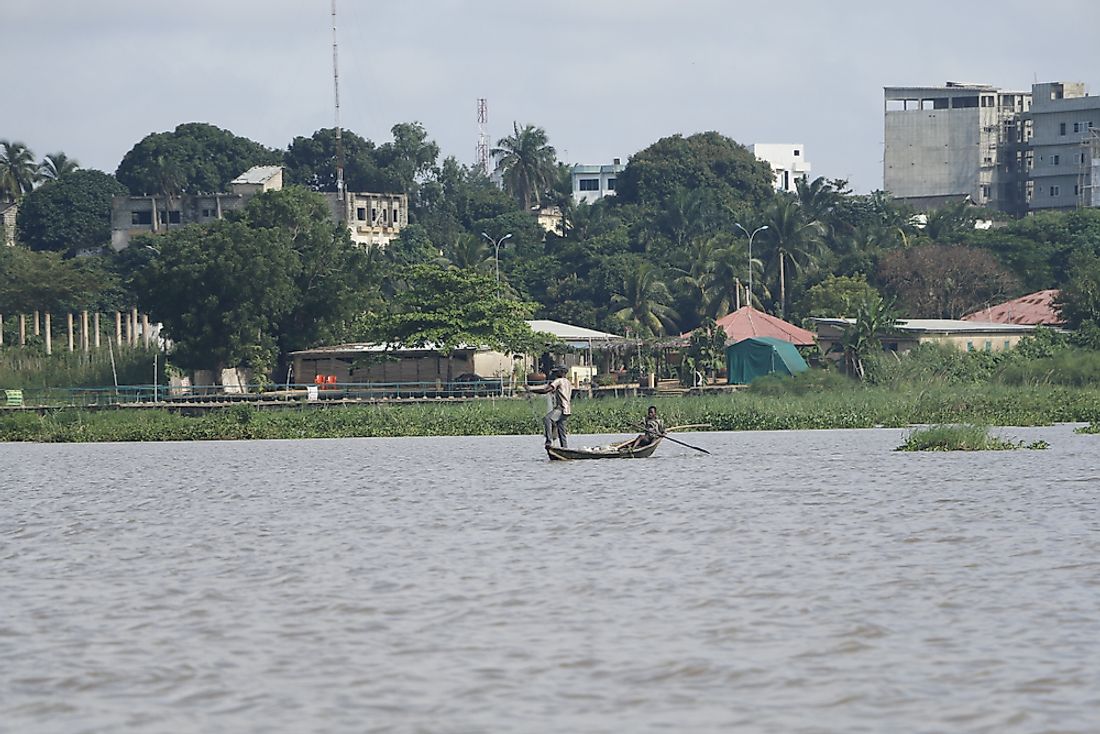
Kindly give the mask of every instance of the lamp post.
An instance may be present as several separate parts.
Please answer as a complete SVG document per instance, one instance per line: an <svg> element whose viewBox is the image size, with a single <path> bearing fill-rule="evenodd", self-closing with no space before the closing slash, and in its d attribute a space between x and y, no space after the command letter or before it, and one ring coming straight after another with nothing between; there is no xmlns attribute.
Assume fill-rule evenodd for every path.
<svg viewBox="0 0 1100 734"><path fill-rule="evenodd" d="M494 245L494 258L495 274L497 289L497 295L499 296L500 292L499 285L499 249L502 243L513 236L512 233L508 233L499 239L494 241L486 232L481 232L482 236L487 240Z"/></svg>
<svg viewBox="0 0 1100 734"><path fill-rule="evenodd" d="M735 226L748 236L749 240L748 249L748 283L749 301L748 305L751 307L751 301L753 290L752 244L754 237L760 232L769 229L769 225L764 225L754 230L751 234L739 223L735 223Z"/></svg>

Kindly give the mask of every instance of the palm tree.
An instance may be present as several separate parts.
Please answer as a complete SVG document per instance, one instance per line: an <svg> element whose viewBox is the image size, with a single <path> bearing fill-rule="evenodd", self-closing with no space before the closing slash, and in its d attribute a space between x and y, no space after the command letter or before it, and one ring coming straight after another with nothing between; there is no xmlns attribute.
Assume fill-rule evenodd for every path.
<svg viewBox="0 0 1100 734"><path fill-rule="evenodd" d="M667 286L660 278L660 274L652 264L647 262L640 262L636 268L625 276L621 288L612 295L611 306L618 309L612 315L633 327L640 336L655 336L674 330L678 313L668 304L672 299Z"/></svg>
<svg viewBox="0 0 1100 734"><path fill-rule="evenodd" d="M530 210L533 205L541 205L542 194L553 186L557 174L555 149L549 144L545 129L529 124L520 129L517 122L513 124L514 135L500 139L492 151L493 155L501 156L498 164L502 170L505 187L523 206L525 210Z"/></svg>
<svg viewBox="0 0 1100 734"><path fill-rule="evenodd" d="M706 273L705 290L707 295L706 314L713 318L718 318L732 311L744 297L744 290L739 294L738 290L747 282L748 268L752 268L757 285L752 296L754 303L744 305L759 305L759 295L771 297L763 278L763 261L757 258L748 259L747 240L739 238L729 237L727 241L717 244L712 252L711 264Z"/></svg>
<svg viewBox="0 0 1100 734"><path fill-rule="evenodd" d="M845 328L840 342L846 370L855 375L862 381L866 379L865 360L872 353L881 349L881 337L895 333L897 318L893 301L885 301L881 298L863 299L856 307L854 323Z"/></svg>
<svg viewBox="0 0 1100 734"><path fill-rule="evenodd" d="M45 180L57 180L62 176L79 169L79 162L74 159L70 159L64 152L55 152L47 155L38 166L38 172L41 178Z"/></svg>
<svg viewBox="0 0 1100 734"><path fill-rule="evenodd" d="M449 263L460 269L471 269L491 273L494 261L493 254L488 243L482 238L464 232L456 238L444 251L444 256Z"/></svg>
<svg viewBox="0 0 1100 734"><path fill-rule="evenodd" d="M38 168L34 161L33 153L22 142L10 142L6 140L0 140L0 196L11 200L15 200L32 190L38 179Z"/></svg>
<svg viewBox="0 0 1100 734"><path fill-rule="evenodd" d="M812 264L820 251L822 226L816 221L806 221L796 199L786 197L776 201L769 213L767 221L769 229L761 233L771 245L766 271L776 274L780 292L779 305L780 318L786 318L787 298L787 268L796 271Z"/></svg>

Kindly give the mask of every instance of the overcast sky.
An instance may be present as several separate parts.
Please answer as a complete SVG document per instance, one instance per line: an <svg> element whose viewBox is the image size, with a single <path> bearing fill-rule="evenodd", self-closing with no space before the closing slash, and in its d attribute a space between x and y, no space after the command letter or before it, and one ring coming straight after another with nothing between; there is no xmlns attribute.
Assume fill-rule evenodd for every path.
<svg viewBox="0 0 1100 734"><path fill-rule="evenodd" d="M384 2L337 0L341 125L381 143L394 123L419 120L445 153L472 164L477 141L476 99L487 97L491 142L510 132L513 121L543 126L564 162L599 163L629 156L665 135L716 130L742 143L803 143L815 177L848 178L858 192L882 187L883 87L969 81L1027 90L1034 81L1084 81L1092 94L1100 93L1100 52L1096 42L1100 5L1096 0L977 3L941 0L905 2L678 0L413 0ZM334 124L330 0L0 0L0 139L24 141L38 157L60 150L87 166L113 172L124 154L145 135L188 122L207 122L281 150L294 138Z"/></svg>

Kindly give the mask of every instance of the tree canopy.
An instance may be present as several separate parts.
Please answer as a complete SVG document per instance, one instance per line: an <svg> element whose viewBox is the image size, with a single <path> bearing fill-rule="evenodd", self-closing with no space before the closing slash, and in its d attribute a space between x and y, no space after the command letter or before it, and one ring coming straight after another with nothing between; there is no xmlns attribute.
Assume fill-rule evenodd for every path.
<svg viewBox="0 0 1100 734"><path fill-rule="evenodd" d="M207 123L184 123L170 132L152 133L141 140L124 156L116 172L117 179L134 195L170 195L227 192L229 182L252 166L282 164L282 154L258 143Z"/></svg>
<svg viewBox="0 0 1100 734"><path fill-rule="evenodd" d="M99 248L110 243L112 200L114 196L126 194L126 189L112 176L92 168L70 172L37 188L26 195L19 209L17 221L17 235L20 242L33 250L48 250L72 255L82 250Z"/></svg>

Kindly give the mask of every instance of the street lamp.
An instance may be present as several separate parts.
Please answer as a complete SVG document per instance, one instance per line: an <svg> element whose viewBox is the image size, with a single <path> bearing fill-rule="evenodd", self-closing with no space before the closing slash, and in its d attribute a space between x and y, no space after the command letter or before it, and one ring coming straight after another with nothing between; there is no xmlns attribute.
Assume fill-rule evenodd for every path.
<svg viewBox="0 0 1100 734"><path fill-rule="evenodd" d="M749 306L751 306L751 299L753 291L752 243L755 235L762 231L769 229L769 225L764 225L754 230L751 234L739 223L733 224L749 237L748 252L748 264L749 268L748 275Z"/></svg>
<svg viewBox="0 0 1100 734"><path fill-rule="evenodd" d="M499 248L504 241L512 237L512 233L507 234L495 241L486 233L482 231L481 235L489 241L489 242L494 244L494 260L497 289L497 295L499 296L500 292L499 283Z"/></svg>

